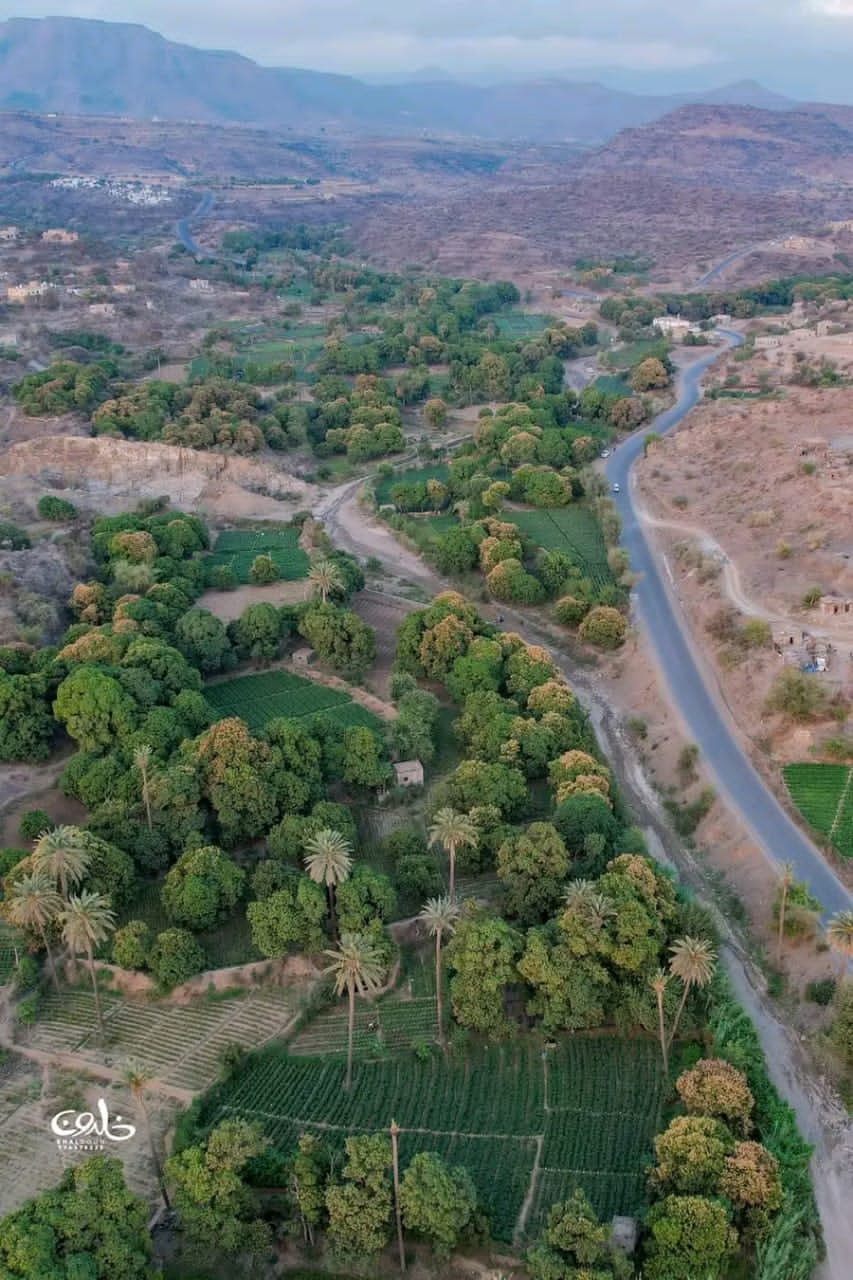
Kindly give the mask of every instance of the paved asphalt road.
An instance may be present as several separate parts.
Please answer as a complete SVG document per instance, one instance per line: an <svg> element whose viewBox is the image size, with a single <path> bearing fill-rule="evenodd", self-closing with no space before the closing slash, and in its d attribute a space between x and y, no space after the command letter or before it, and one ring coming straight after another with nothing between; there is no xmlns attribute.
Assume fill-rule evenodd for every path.
<svg viewBox="0 0 853 1280"><path fill-rule="evenodd" d="M213 202L212 194L208 192L202 198L199 203L190 214L178 221L176 228L176 233L179 240L190 253L199 258L204 256L203 251L191 236L189 229L189 224L192 219L204 217L211 209Z"/></svg>
<svg viewBox="0 0 853 1280"><path fill-rule="evenodd" d="M622 443L606 462L605 475L610 485L618 483L622 492L611 495L623 522L622 541L630 557L631 569L640 576L633 594L638 615L654 649L669 690L707 767L714 775L719 790L739 814L758 843L779 866L788 861L824 908L824 920L839 910L853 907L853 896L839 880L816 847L790 819L741 750L691 654L691 641L679 620L677 607L665 586L656 559L637 518L629 482L631 466L643 450L643 438L649 429L661 434L674 428L701 397L700 381L707 368L719 357L718 348L682 372L676 405ZM743 339L735 333L723 332L730 345L739 345Z"/></svg>
<svg viewBox="0 0 853 1280"><path fill-rule="evenodd" d="M727 267L740 259L748 256L761 246L753 245L735 251L714 266L691 286L693 290L706 286L717 279Z"/></svg>

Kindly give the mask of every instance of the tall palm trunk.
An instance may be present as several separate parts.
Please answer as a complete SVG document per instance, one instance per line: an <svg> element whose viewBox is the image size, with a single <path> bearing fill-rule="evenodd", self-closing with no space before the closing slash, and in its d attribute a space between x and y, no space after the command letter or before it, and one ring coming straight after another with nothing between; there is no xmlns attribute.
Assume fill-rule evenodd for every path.
<svg viewBox="0 0 853 1280"><path fill-rule="evenodd" d="M455 862L456 848L454 843L450 843L448 847L449 865L449 897L452 899L455 895Z"/></svg>
<svg viewBox="0 0 853 1280"><path fill-rule="evenodd" d="M330 929L333 943L338 943L338 931L336 911L336 898L335 887L331 882L326 885L327 891L327 898L330 921Z"/></svg>
<svg viewBox="0 0 853 1280"><path fill-rule="evenodd" d="M99 989L95 967L93 950L90 942L87 947L87 958L93 989L94 1000L97 1024L99 1036L103 1036L103 1022L101 1008Z"/></svg>
<svg viewBox="0 0 853 1280"><path fill-rule="evenodd" d="M392 1119L390 1129L392 1152L392 1165L396 1227L400 1267L401 1272L405 1272L406 1264L401 1212L398 1145L398 1136L400 1131L396 1121Z"/></svg>
<svg viewBox="0 0 853 1280"><path fill-rule="evenodd" d="M147 767L143 767L142 772L142 794L146 813L147 825L149 832L152 830L152 822L150 798L148 782Z"/></svg>
<svg viewBox="0 0 853 1280"><path fill-rule="evenodd" d="M436 933L435 961L436 1001L437 1028L439 1045L444 1048L445 1044L443 1018L442 967L441 960L441 932L439 928Z"/></svg>
<svg viewBox="0 0 853 1280"><path fill-rule="evenodd" d="M140 1115L142 1119L158 1184L166 1209L171 1211L171 1205L164 1179L162 1166L154 1139L147 1108L142 1091L140 1089L136 1095Z"/></svg>
<svg viewBox="0 0 853 1280"><path fill-rule="evenodd" d="M685 983L683 992L670 1033L667 1044L667 1048L672 1046L691 987L689 983Z"/></svg>
<svg viewBox="0 0 853 1280"><path fill-rule="evenodd" d="M656 993L657 1002L659 1034L665 1076L668 1080L669 1074L669 1058L664 1016L663 990L659 989Z"/></svg>
<svg viewBox="0 0 853 1280"><path fill-rule="evenodd" d="M41 935L48 959L52 979L55 990L59 993L60 989L56 965L50 945L46 928L42 926L41 931Z"/></svg>
<svg viewBox="0 0 853 1280"><path fill-rule="evenodd" d="M346 1074L344 1087L348 1092L351 1088L352 1078L353 1042L354 1032L355 1000L355 986L351 981L348 985L348 1033Z"/></svg>

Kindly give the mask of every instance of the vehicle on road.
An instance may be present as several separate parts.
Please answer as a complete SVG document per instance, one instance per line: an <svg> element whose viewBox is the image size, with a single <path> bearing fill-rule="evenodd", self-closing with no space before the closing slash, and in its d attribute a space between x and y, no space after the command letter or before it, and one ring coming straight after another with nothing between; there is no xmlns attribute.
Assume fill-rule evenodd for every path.
<svg viewBox="0 0 853 1280"><path fill-rule="evenodd" d="M617 494L621 492L621 487L619 483L614 483L612 486L612 492Z"/></svg>
<svg viewBox="0 0 853 1280"><path fill-rule="evenodd" d="M610 456L610 449L606 448L601 451L600 458L605 459Z"/></svg>

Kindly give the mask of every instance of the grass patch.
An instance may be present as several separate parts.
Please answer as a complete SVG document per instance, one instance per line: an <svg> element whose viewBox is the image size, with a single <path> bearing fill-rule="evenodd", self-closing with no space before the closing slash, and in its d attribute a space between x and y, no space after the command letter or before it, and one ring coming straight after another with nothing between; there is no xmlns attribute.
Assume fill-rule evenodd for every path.
<svg viewBox="0 0 853 1280"><path fill-rule="evenodd" d="M494 318L500 337L514 340L539 336L552 322L549 316L541 314L530 313L518 310L511 310Z"/></svg>
<svg viewBox="0 0 853 1280"><path fill-rule="evenodd" d="M437 464L429 466L400 471L394 470L391 474L381 476L377 481L375 487L376 500L378 505L383 505L391 502L391 489L399 484L409 484L426 481L433 479L445 482L448 476L448 467L444 464Z"/></svg>
<svg viewBox="0 0 853 1280"><path fill-rule="evenodd" d="M224 530L219 534L212 554L205 558L205 566L225 565L231 568L240 583L248 583L252 562L259 553L269 555L277 566L281 579L288 581L300 580L307 576L310 563L308 555L298 546L299 530L290 526L257 530Z"/></svg>
<svg viewBox="0 0 853 1280"><path fill-rule="evenodd" d="M614 582L607 560L607 551L599 523L593 511L588 507L578 504L573 504L567 507L543 510L509 511L502 513L501 518L512 522L536 544L546 550L558 549L569 552L585 576L589 577L597 588Z"/></svg>
<svg viewBox="0 0 853 1280"><path fill-rule="evenodd" d="M607 394L615 394L623 397L631 395L631 388L626 378L620 374L612 374L608 375L602 375L595 379L594 386L597 390Z"/></svg>
<svg viewBox="0 0 853 1280"><path fill-rule="evenodd" d="M632 369L643 360L650 357L654 357L662 359L668 354L670 347L666 339L657 338L653 339L643 339L627 344L623 347L609 351L605 357L605 361L610 368L617 371L626 371Z"/></svg>
<svg viewBox="0 0 853 1280"><path fill-rule="evenodd" d="M320 716L331 718L342 728L358 725L380 728L382 722L368 710L352 700L348 693L313 682L284 671L270 671L219 682L205 687L205 697L220 718L236 716L244 720L252 731L260 731L270 720L282 717L296 719Z"/></svg>
<svg viewBox="0 0 853 1280"><path fill-rule="evenodd" d="M567 1197L576 1185L584 1188L599 1214L607 1220L615 1213L639 1214L646 1204L644 1167L651 1158L653 1138L659 1126L663 1089L659 1052L653 1041L602 1036L580 1036L564 1040L551 1052L530 1041L477 1049L445 1059L436 1053L423 1062L414 1055L357 1060L351 1093L342 1090L343 1067L336 1048L333 1058L301 1057L276 1046L256 1054L236 1077L213 1090L202 1105L201 1123L208 1126L232 1114L259 1121L276 1147L289 1152L301 1133L316 1130L341 1143L349 1133L386 1130L393 1115L401 1126L401 1160L404 1167L419 1150L433 1150L469 1168L497 1239L511 1241L533 1173L538 1138L542 1140L542 1156L527 1235L534 1236L553 1202ZM397 1016L414 1021L421 1004L429 1012L428 1000L399 1001Z"/></svg>
<svg viewBox="0 0 853 1280"><path fill-rule="evenodd" d="M853 857L853 769L843 765L814 763L800 763L786 766L783 771L784 781L794 804L812 829L830 841L842 857Z"/></svg>

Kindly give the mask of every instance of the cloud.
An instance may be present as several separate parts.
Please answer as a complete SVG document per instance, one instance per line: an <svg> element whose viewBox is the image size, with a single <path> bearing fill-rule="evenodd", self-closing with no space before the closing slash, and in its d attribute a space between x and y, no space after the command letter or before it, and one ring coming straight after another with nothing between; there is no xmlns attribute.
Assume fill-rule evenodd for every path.
<svg viewBox="0 0 853 1280"><path fill-rule="evenodd" d="M853 0L809 0L809 7L817 13L834 18L853 18Z"/></svg>

